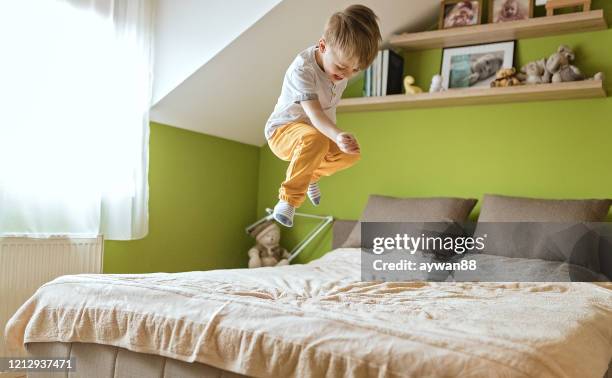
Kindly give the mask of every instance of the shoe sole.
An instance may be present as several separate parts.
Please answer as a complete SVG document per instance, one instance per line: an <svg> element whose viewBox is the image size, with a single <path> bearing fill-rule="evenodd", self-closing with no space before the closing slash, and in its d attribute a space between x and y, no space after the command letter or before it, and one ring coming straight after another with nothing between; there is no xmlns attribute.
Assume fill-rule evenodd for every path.
<svg viewBox="0 0 612 378"><path fill-rule="evenodd" d="M293 222L291 221L286 217L282 215L274 213L273 216L276 221L282 225L286 227L291 227L293 226Z"/></svg>

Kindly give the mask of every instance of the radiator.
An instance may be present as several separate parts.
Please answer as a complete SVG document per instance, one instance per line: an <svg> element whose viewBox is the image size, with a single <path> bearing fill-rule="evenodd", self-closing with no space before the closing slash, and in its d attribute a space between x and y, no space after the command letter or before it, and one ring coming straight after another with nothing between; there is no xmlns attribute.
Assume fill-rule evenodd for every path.
<svg viewBox="0 0 612 378"><path fill-rule="evenodd" d="M103 264L103 236L95 238L67 238L59 237L40 239L31 238L11 237L0 238L0 357L20 355L15 351L9 351L4 341L4 329L8 320L25 301L42 285L61 275L85 273L101 273Z"/></svg>

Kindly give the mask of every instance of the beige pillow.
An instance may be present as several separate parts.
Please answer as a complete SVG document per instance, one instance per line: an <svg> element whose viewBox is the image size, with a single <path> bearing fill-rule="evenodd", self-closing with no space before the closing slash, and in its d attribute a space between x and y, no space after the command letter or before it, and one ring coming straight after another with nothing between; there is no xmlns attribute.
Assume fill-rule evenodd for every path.
<svg viewBox="0 0 612 378"><path fill-rule="evenodd" d="M346 241L342 246L346 248L359 248L361 243L361 222L458 222L456 223L466 222L469 215L478 200L474 199L469 199L442 197L418 198L399 198L376 195L370 195L366 206L358 222L353 229Z"/></svg>
<svg viewBox="0 0 612 378"><path fill-rule="evenodd" d="M485 248L481 253L516 258L527 258L566 262L585 267L595 272L600 272L600 264L598 254L599 235L585 222L604 222L612 202L607 199L564 200L523 198L494 195L484 195L482 207L474 235L475 238L486 236Z"/></svg>
<svg viewBox="0 0 612 378"><path fill-rule="evenodd" d="M483 198L482 206L478 222L601 222L605 220L612 202L610 199L561 200L551 199L538 199L485 194Z"/></svg>

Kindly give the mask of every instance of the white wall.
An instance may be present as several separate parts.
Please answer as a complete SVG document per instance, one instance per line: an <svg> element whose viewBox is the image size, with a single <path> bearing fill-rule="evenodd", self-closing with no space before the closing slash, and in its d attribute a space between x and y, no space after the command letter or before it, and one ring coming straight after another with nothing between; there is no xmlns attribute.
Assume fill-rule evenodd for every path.
<svg viewBox="0 0 612 378"><path fill-rule="evenodd" d="M283 0L225 47L152 108L150 115L152 121L253 145L261 146L265 141L263 130L266 121L274 107L279 96L285 71L291 62L300 51L316 43L322 34L325 23L333 12L341 10L353 3L360 3L370 7L379 16L382 36L385 41L393 34L406 31L425 30L436 22L440 8L440 0Z"/></svg>
<svg viewBox="0 0 612 378"><path fill-rule="evenodd" d="M155 46L155 58L153 96L153 104L157 102L213 57L270 10L282 0L158 0L155 30L156 35Z"/></svg>

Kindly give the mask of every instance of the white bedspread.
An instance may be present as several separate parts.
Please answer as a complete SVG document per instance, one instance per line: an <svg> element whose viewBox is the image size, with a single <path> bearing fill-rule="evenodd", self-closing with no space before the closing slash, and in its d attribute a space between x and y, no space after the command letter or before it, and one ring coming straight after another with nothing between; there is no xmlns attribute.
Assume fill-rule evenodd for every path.
<svg viewBox="0 0 612 378"><path fill-rule="evenodd" d="M358 249L338 249L309 264L272 268L224 270L172 274L100 275L79 275L63 276L43 286L20 308L7 325L7 338L10 345L18 347L28 342L84 342L114 345L134 351L161 355L185 361L197 361L234 372L260 377L398 377L402 376L523 377L603 377L612 356L612 285L584 283L391 283L359 282L360 254Z"/></svg>

